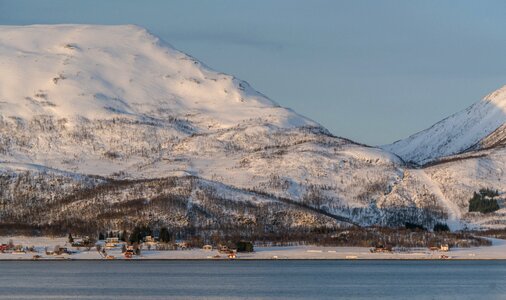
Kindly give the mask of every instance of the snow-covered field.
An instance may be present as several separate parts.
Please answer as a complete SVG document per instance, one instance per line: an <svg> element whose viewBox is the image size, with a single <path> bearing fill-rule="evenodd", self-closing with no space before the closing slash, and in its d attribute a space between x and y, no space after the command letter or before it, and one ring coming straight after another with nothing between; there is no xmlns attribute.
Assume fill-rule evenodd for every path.
<svg viewBox="0 0 506 300"><path fill-rule="evenodd" d="M414 248L388 253L370 253L370 248L360 247L329 247L307 246L263 247L255 247L255 253L237 253L237 259L441 259L442 254L446 255L451 259L506 259L506 240L492 239L493 245L488 247L456 248L452 249L448 252L431 251L425 248ZM15 254L9 253L0 253L0 260L32 260L34 255L41 255L40 259L59 260L65 259L82 260L92 259L96 260L106 259L93 248L89 251L83 248L78 249L70 247L66 242L66 238L30 237L17 236L13 237L0 237L0 243L5 243L12 239L15 244L21 244L25 246L35 246L38 253ZM208 250L196 249L163 251L149 250L143 249L140 256L135 256L131 259L165 259L170 260L203 259L219 260L228 259L226 254L220 253L216 250ZM51 250L57 245L68 248L77 253L70 255L45 255L44 248ZM114 259L125 259L119 248L107 250L107 255L114 256Z"/></svg>

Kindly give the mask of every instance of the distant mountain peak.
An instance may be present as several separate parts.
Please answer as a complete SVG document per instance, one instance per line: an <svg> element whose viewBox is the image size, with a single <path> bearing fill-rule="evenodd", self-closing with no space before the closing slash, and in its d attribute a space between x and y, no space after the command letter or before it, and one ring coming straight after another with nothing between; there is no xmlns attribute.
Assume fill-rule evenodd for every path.
<svg viewBox="0 0 506 300"><path fill-rule="evenodd" d="M506 112L506 85L505 85L500 88L484 97L483 100L485 101L492 102L500 108L504 109Z"/></svg>
<svg viewBox="0 0 506 300"><path fill-rule="evenodd" d="M405 139L397 141L392 144L381 147L398 155L406 161L422 165L429 162L439 159L443 157L458 154L470 150L477 150L484 147L484 142L492 133L498 134L503 131L497 130L506 123L506 87L505 85L466 109L451 116L435 124L429 128L413 135ZM492 140L501 140L504 138L495 136Z"/></svg>

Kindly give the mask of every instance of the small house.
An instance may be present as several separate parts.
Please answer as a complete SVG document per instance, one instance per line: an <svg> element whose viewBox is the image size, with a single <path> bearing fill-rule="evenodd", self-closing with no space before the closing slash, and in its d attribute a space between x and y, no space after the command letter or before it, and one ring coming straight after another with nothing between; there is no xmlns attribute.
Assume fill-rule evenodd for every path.
<svg viewBox="0 0 506 300"><path fill-rule="evenodd" d="M225 245L220 245L218 249L220 253L228 253L229 251L229 247Z"/></svg>
<svg viewBox="0 0 506 300"><path fill-rule="evenodd" d="M26 253L26 249L21 245L17 245L14 247L14 251L13 249L12 254L24 254Z"/></svg>
<svg viewBox="0 0 506 300"><path fill-rule="evenodd" d="M11 253L14 254L26 254L26 251L23 249L16 249Z"/></svg>
<svg viewBox="0 0 506 300"><path fill-rule="evenodd" d="M117 247L119 243L120 243L118 238L116 237L111 237L106 239L106 243L105 245L106 249L111 249Z"/></svg>
<svg viewBox="0 0 506 300"><path fill-rule="evenodd" d="M451 249L450 248L448 244L442 244L440 247L440 251L447 252Z"/></svg>
<svg viewBox="0 0 506 300"><path fill-rule="evenodd" d="M93 242L90 238L89 236L85 236L81 239L75 238L73 243L71 243L71 246L74 247L89 247L93 246L94 243Z"/></svg>
<svg viewBox="0 0 506 300"><path fill-rule="evenodd" d="M388 253L392 252L392 248L387 246L381 245L379 245L371 249L370 250L371 253Z"/></svg>
<svg viewBox="0 0 506 300"><path fill-rule="evenodd" d="M188 243L186 242L177 242L176 245L178 249L183 249L183 250L188 248Z"/></svg>
<svg viewBox="0 0 506 300"><path fill-rule="evenodd" d="M133 246L128 246L126 250L123 254L125 258L132 258L135 254L135 250Z"/></svg>
<svg viewBox="0 0 506 300"><path fill-rule="evenodd" d="M144 239L144 244L146 244L148 246L154 246L158 245L158 243L153 236L146 236Z"/></svg>
<svg viewBox="0 0 506 300"><path fill-rule="evenodd" d="M58 255L67 254L69 255L73 253L67 249L69 248L63 247L57 247L59 248L55 248L55 250L53 252L54 255Z"/></svg>

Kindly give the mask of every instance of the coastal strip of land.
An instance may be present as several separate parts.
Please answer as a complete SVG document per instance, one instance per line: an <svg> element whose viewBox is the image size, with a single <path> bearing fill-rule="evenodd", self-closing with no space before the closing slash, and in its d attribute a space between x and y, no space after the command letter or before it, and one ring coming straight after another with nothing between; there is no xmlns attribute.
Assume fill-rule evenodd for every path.
<svg viewBox="0 0 506 300"><path fill-rule="evenodd" d="M12 237L0 237L0 242L11 241L18 245L24 245L31 250L13 251L6 251L0 254L0 260L126 260L226 260L230 259L249 260L291 259L296 260L327 259L370 259L413 260L436 259L483 260L506 259L506 240L491 238L492 246L464 248L453 248L448 251L443 251L425 248L395 248L390 251L383 251L377 252L365 247L335 247L299 246L255 247L253 252L237 253L233 258L217 249L199 249L195 248L182 250L163 250L142 249L137 255L127 258L120 247L99 251L94 247L84 247L72 248L68 245L65 238L34 237L14 236ZM48 249L59 248L69 249L68 252L57 254L52 251L48 252Z"/></svg>

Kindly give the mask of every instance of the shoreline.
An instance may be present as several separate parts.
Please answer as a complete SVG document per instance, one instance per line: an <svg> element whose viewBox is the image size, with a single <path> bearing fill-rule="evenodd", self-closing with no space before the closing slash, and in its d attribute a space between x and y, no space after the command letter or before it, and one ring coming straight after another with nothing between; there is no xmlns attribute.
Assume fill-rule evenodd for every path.
<svg viewBox="0 0 506 300"><path fill-rule="evenodd" d="M173 262L178 261L185 262L202 262L206 261L208 262L212 261L214 262L231 263L239 261L252 261L250 262L259 261L471 261L506 261L506 258L475 258L469 259L461 258L439 259L411 258L378 258L380 259L372 258L353 259L333 258L297 258L275 259L262 258L240 259L205 259L201 258L189 259L168 258L146 259L141 258L129 259L115 259L113 260L93 258L89 259L83 259L69 258L65 259L51 258L43 258L39 259L0 259L0 263L4 262L66 262L87 261L91 262L98 261L105 262L103 261L112 262L143 262L150 261L154 262L169 261Z"/></svg>
<svg viewBox="0 0 506 300"><path fill-rule="evenodd" d="M11 237L0 237L0 244L12 239L15 245L33 246L36 251L23 253L0 253L0 261L93 261L98 260L105 261L165 261L224 261L247 260L253 261L270 260L374 260L404 260L409 261L432 260L506 260L506 240L489 238L492 242L492 246L465 248L454 248L447 252L430 250L426 248L406 248L392 252L376 253L371 253L370 248L362 247L287 246L255 247L254 252L246 253L237 253L237 258L228 258L226 254L220 253L216 250L205 250L196 248L183 250L170 250L166 251L145 249L141 251L141 255L130 258L124 258L120 247L106 250L109 260L93 248L89 251L85 248L71 248L64 237L57 238L39 237L13 236ZM74 254L47 255L44 248L53 249L56 245L69 248Z"/></svg>

